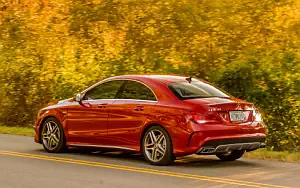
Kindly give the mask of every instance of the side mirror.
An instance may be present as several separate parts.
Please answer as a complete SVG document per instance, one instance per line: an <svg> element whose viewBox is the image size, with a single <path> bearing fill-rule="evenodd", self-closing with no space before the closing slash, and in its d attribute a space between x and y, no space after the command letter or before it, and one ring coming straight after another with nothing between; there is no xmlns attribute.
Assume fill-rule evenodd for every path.
<svg viewBox="0 0 300 188"><path fill-rule="evenodd" d="M75 95L75 101L77 102L81 102L82 98L82 95L79 93Z"/></svg>
<svg viewBox="0 0 300 188"><path fill-rule="evenodd" d="M84 94L79 93L75 95L74 94L73 100L79 103L79 105L83 106L82 107L88 108L92 107L90 106L92 105L87 102L83 103L82 101L84 96Z"/></svg>

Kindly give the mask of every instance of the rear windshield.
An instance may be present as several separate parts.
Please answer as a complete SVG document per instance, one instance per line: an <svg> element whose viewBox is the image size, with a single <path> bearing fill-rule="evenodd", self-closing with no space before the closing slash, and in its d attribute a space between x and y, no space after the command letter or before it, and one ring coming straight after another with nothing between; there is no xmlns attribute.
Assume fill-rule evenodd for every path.
<svg viewBox="0 0 300 188"><path fill-rule="evenodd" d="M187 99L200 98L221 97L219 98L229 98L231 97L220 90L206 83L199 81L192 81L191 83L187 82L177 82L169 84L170 91L171 90L179 99L183 100Z"/></svg>

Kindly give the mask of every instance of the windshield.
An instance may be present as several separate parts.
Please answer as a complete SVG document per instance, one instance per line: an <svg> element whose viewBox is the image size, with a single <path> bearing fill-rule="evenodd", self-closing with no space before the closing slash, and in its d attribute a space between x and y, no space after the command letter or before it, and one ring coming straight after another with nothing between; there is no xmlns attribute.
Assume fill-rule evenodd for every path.
<svg viewBox="0 0 300 188"><path fill-rule="evenodd" d="M220 90L206 83L199 81L192 81L191 83L187 82L177 82L169 84L169 87L171 90L179 99L183 100L187 99L200 98L221 97L219 98L229 98L231 97Z"/></svg>

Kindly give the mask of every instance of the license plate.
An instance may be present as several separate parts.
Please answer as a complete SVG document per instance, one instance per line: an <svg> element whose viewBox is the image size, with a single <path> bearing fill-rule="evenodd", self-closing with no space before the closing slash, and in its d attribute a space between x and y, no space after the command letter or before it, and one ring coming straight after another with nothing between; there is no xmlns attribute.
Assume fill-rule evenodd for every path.
<svg viewBox="0 0 300 188"><path fill-rule="evenodd" d="M230 119L232 122L243 121L245 120L244 113L241 111L230 111L229 114L230 115Z"/></svg>

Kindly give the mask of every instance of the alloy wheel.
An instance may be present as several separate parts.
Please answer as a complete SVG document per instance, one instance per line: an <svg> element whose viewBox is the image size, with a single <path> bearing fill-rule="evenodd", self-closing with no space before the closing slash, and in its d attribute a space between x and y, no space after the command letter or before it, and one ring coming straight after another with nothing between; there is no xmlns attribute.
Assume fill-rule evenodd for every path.
<svg viewBox="0 0 300 188"><path fill-rule="evenodd" d="M155 129L147 133L146 137L144 141L144 147L145 153L150 160L154 162L160 161L164 156L166 152L166 139L165 135L159 130Z"/></svg>
<svg viewBox="0 0 300 188"><path fill-rule="evenodd" d="M50 150L54 150L59 144L60 140L60 132L59 125L57 123L53 121L48 121L44 126L42 132L42 141L45 147Z"/></svg>

